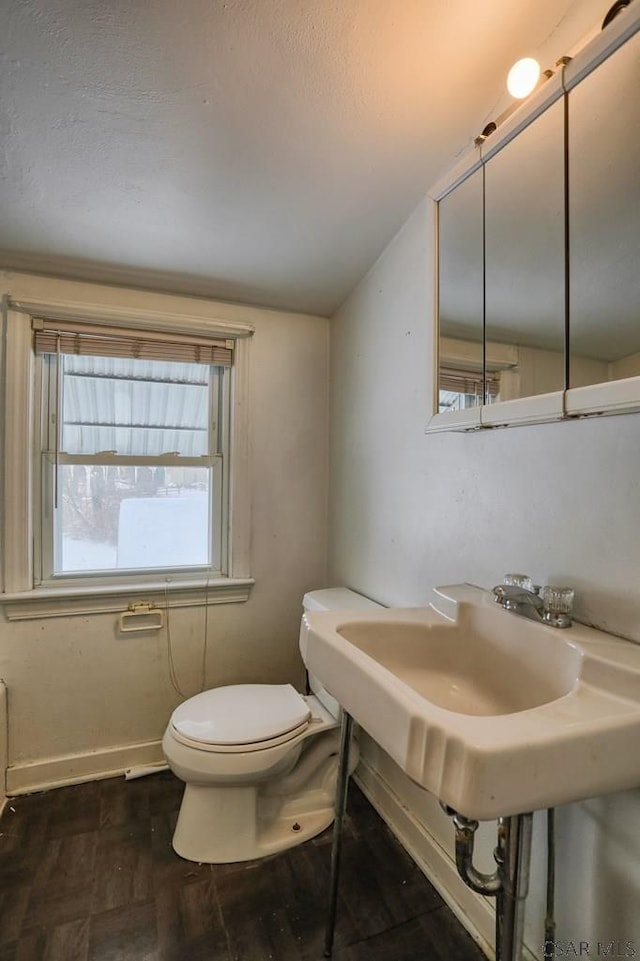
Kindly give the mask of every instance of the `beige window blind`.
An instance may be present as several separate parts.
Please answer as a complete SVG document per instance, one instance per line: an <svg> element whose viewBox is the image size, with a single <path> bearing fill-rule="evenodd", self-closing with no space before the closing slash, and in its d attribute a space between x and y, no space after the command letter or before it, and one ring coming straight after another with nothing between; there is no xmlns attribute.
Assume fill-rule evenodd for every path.
<svg viewBox="0 0 640 961"><path fill-rule="evenodd" d="M483 379L480 372L441 368L439 372L439 389L479 397L483 397ZM499 374L488 374L485 380L486 396L493 398L499 395Z"/></svg>
<svg viewBox="0 0 640 961"><path fill-rule="evenodd" d="M230 367L233 362L233 340L159 332L148 330L130 329L34 318L32 323L36 353L56 353L128 358L203 364Z"/></svg>

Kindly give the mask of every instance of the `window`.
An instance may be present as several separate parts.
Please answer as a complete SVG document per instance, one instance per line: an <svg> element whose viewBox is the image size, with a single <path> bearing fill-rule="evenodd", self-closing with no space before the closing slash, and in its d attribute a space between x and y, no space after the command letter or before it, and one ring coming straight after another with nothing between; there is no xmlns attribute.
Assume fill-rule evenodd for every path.
<svg viewBox="0 0 640 961"><path fill-rule="evenodd" d="M204 571L220 575L226 571L224 524L228 487L227 478L229 371L232 353L228 347L207 348L181 343L144 341L144 334L131 337L115 330L110 335L50 324L35 331L41 414L39 480L40 493L39 548L36 552L36 581L47 583L61 578L131 571Z"/></svg>
<svg viewBox="0 0 640 961"><path fill-rule="evenodd" d="M2 604L9 620L127 610L137 597L162 607L170 593L173 607L247 601L251 589L248 385L251 324L227 309L225 319L214 319L210 302L30 277L15 280L16 291L6 291L0 348L0 432L4 461L0 475Z"/></svg>
<svg viewBox="0 0 640 961"><path fill-rule="evenodd" d="M487 373L483 379L481 370L447 368L440 365L439 373L438 412L456 411L478 406L484 403L491 403L498 399L500 387L499 374L495 373Z"/></svg>

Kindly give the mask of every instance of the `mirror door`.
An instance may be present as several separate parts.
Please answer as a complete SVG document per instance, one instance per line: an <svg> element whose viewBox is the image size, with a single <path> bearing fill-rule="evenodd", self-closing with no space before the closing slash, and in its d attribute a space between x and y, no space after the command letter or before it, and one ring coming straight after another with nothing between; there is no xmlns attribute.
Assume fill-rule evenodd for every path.
<svg viewBox="0 0 640 961"><path fill-rule="evenodd" d="M558 100L488 161L485 166L485 185L486 361L488 376L496 382L497 389L488 392L486 402L504 401L562 390L565 385L565 281L564 178L564 100ZM502 367L496 345L509 346L513 353L512 364Z"/></svg>
<svg viewBox="0 0 640 961"><path fill-rule="evenodd" d="M483 403L483 198L482 169L478 169L439 202L439 320L438 411L442 413L456 411L478 406Z"/></svg>
<svg viewBox="0 0 640 961"><path fill-rule="evenodd" d="M570 242L570 387L578 387L640 375L640 97L640 34L636 34L569 92L569 160L570 182L569 207Z"/></svg>

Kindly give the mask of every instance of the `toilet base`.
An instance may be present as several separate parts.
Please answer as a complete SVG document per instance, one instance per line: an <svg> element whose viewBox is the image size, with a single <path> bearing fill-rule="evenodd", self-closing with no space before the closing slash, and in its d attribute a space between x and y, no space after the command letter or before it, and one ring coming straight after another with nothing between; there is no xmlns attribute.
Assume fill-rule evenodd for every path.
<svg viewBox="0 0 640 961"><path fill-rule="evenodd" d="M233 863L261 858L300 844L325 830L334 820L334 796L325 790L310 791L296 798L283 798L263 796L257 786L225 787L187 784L172 842L174 851L183 858L200 863Z"/></svg>
<svg viewBox="0 0 640 961"><path fill-rule="evenodd" d="M170 728L165 733L163 748L170 767L186 784L173 839L173 848L182 858L199 863L224 864L258 859L297 845L319 834L333 822L334 814L340 733L336 721L318 705L314 705L314 722L302 735L283 745L263 751L220 755L186 746L175 739ZM358 759L357 745L354 741L349 772L354 769Z"/></svg>

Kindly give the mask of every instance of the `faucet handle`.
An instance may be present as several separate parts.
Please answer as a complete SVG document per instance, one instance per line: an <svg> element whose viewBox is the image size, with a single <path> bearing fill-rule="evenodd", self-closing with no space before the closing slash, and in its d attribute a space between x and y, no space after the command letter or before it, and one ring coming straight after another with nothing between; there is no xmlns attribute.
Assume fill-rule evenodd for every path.
<svg viewBox="0 0 640 961"><path fill-rule="evenodd" d="M503 580L503 585L508 586L515 586L529 591L533 591L533 583L532 579L529 575L517 573L509 573L504 575Z"/></svg>
<svg viewBox="0 0 640 961"><path fill-rule="evenodd" d="M549 585L542 587L541 596L544 607L543 617L545 621L558 627L571 627L571 617L575 593L573 588Z"/></svg>

